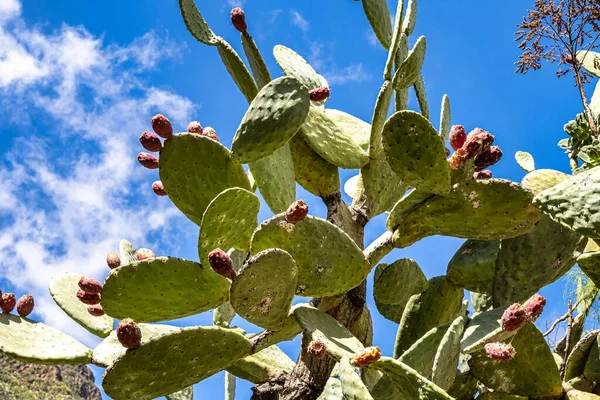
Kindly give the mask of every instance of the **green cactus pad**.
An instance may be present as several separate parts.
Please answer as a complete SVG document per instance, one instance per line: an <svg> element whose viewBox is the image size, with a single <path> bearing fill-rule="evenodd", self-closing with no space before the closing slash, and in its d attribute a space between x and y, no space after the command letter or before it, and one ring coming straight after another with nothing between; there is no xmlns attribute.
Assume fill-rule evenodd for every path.
<svg viewBox="0 0 600 400"><path fill-rule="evenodd" d="M329 378L326 383L322 393L316 400L343 400L343 396L341 386L341 384L339 380L335 378Z"/></svg>
<svg viewBox="0 0 600 400"><path fill-rule="evenodd" d="M100 337L104 338L110 334L114 325L114 319L106 315L98 317L90 315L87 310L88 306L79 301L76 294L79 289L78 282L84 275L76 274L64 274L54 278L50 283L49 288L51 296L57 304L68 316L90 332Z"/></svg>
<svg viewBox="0 0 600 400"><path fill-rule="evenodd" d="M193 385L188 387L174 393L165 396L167 400L193 400Z"/></svg>
<svg viewBox="0 0 600 400"><path fill-rule="evenodd" d="M351 169L361 168L369 162L369 157L347 132L343 131L322 109L312 106L310 109L300 133L311 148L327 161L340 168Z"/></svg>
<svg viewBox="0 0 600 400"><path fill-rule="evenodd" d="M436 130L426 118L413 111L400 111L388 119L383 130L383 139L384 149L389 165L404 183L423 191L438 194L447 195L451 188L450 169L446 159L444 145L440 140Z"/></svg>
<svg viewBox="0 0 600 400"><path fill-rule="evenodd" d="M428 379L431 379L435 358L439 347L451 324L447 323L433 328L412 344L410 348L405 351L399 359L400 361L414 369L421 375Z"/></svg>
<svg viewBox="0 0 600 400"><path fill-rule="evenodd" d="M311 335L313 340L320 340L326 344L327 353L331 356L337 359L344 357L351 357L356 353L364 349L362 343L355 337L343 326L339 322L329 315L315 308L308 305L300 305L293 310L293 314L296 318L299 324Z"/></svg>
<svg viewBox="0 0 600 400"><path fill-rule="evenodd" d="M108 367L115 361L126 353L127 349L121 345L116 336L116 331L112 331L110 335L101 342L93 351L93 364L103 367ZM155 324L150 324L140 323L138 325L142 334L142 341L145 342L153 337L157 337L163 334L174 330L178 330L179 328L175 326Z"/></svg>
<svg viewBox="0 0 600 400"><path fill-rule="evenodd" d="M278 346L271 346L257 353L248 356L235 362L227 368L227 371L240 378L251 382L255 384L261 384L275 379L282 374L291 372L295 366L295 362L290 359Z"/></svg>
<svg viewBox="0 0 600 400"><path fill-rule="evenodd" d="M296 318L293 314L293 311L301 305L295 305L292 309L285 322L282 328L277 331L263 331L262 334L247 336L253 340L253 353L255 354L280 342L288 341L293 339L302 332L302 328L298 323Z"/></svg>
<svg viewBox="0 0 600 400"><path fill-rule="evenodd" d="M137 257L136 254L137 250L129 241L125 240L120 240L120 257L121 265L125 265L137 261Z"/></svg>
<svg viewBox="0 0 600 400"><path fill-rule="evenodd" d="M405 306L411 296L419 293L424 290L427 284L427 279L421 269L416 262L410 259L400 259L391 264L381 264L376 267L374 278L374 285L373 294L378 311L386 318L395 322L400 323Z"/></svg>
<svg viewBox="0 0 600 400"><path fill-rule="evenodd" d="M441 138L443 144L445 145L448 141L451 128L451 109L449 97L446 93L443 97L442 101L440 117L440 123L439 134Z"/></svg>
<svg viewBox="0 0 600 400"><path fill-rule="evenodd" d="M529 173L535 170L535 165L533 157L530 153L521 151L517 151L515 154L515 161L516 159L518 165L525 171Z"/></svg>
<svg viewBox="0 0 600 400"><path fill-rule="evenodd" d="M390 213L386 222L387 229L393 232L406 221L405 220L411 213L428 200L434 197L434 195L427 192L416 190L412 190L406 194L395 204Z"/></svg>
<svg viewBox="0 0 600 400"><path fill-rule="evenodd" d="M414 31L416 25L417 11L417 0L409 0L407 8L405 17L403 21L402 31L407 37L411 35Z"/></svg>
<svg viewBox="0 0 600 400"><path fill-rule="evenodd" d="M92 358L92 350L88 348L71 337L51 327L35 321L6 313L0 313L0 353L26 363L51 365L62 364L74 365L89 364Z"/></svg>
<svg viewBox="0 0 600 400"><path fill-rule="evenodd" d="M489 310L493 305L493 300L491 295L487 294L474 292L470 292L470 296L472 305L475 313L480 313Z"/></svg>
<svg viewBox="0 0 600 400"><path fill-rule="evenodd" d="M272 80L264 59L253 38L246 32L240 35L245 55L246 55L251 70L258 87L260 90Z"/></svg>
<svg viewBox="0 0 600 400"><path fill-rule="evenodd" d="M363 0L363 8L367 18L378 40L385 49L389 49L391 45L393 32L392 27L392 22L390 12L386 0Z"/></svg>
<svg viewBox="0 0 600 400"><path fill-rule="evenodd" d="M258 225L258 215L260 207L260 201L257 196L247 190L239 188L231 188L225 190L213 199L206 209L201 223L198 244L198 250L200 262L208 266L208 253L217 248L226 249L234 247L243 250L248 250L252 233Z"/></svg>
<svg viewBox="0 0 600 400"><path fill-rule="evenodd" d="M499 342L507 340L515 335L516 331L507 332L503 331L500 324L500 320L505 310L505 307L501 308L497 308L475 315L468 323L461 341L461 346L464 353L471 353L483 349L485 344L491 342Z"/></svg>
<svg viewBox="0 0 600 400"><path fill-rule="evenodd" d="M407 42L407 38L402 31L402 24L404 16L405 0L399 0L397 6L393 23L393 31L391 39L391 44L389 49L384 71L384 80L391 81L393 76L392 75L396 59L399 59L398 64L399 66L406 56L404 53L404 46L403 42ZM403 48L402 55L399 55L399 48L402 42ZM408 52L407 45L406 46L406 52Z"/></svg>
<svg viewBox="0 0 600 400"><path fill-rule="evenodd" d="M172 331L143 343L142 347L128 351L108 368L103 377L103 386L106 394L116 400L141 399L151 399L169 394L196 383L224 369L237 360L251 354L251 343L240 333L226 328L214 327L190 327Z"/></svg>
<svg viewBox="0 0 600 400"><path fill-rule="evenodd" d="M533 204L555 221L572 230L593 239L600 239L600 202L597 201L600 189L600 167L596 167L572 177L538 194L533 200Z"/></svg>
<svg viewBox="0 0 600 400"><path fill-rule="evenodd" d="M286 222L283 215L276 215L260 225L253 235L251 252L254 254L270 248L279 248L289 252L296 262L298 270L298 288L296 294L309 297L318 297L331 296L343 293L359 285L366 277L370 271L370 267L365 258L363 253L350 237L340 229L328 221L312 216L308 216L302 221L294 225Z"/></svg>
<svg viewBox="0 0 600 400"><path fill-rule="evenodd" d="M339 363L339 374L342 391L344 399L351 400L373 400L373 398L359 376L356 372L349 359L343 356Z"/></svg>
<svg viewBox="0 0 600 400"><path fill-rule="evenodd" d="M228 300L229 292L229 280L217 274L209 268L197 263L177 258L160 257L137 262L112 270L104 283L101 303L105 312L112 317L120 319L131 318L138 322L152 322L175 319L203 312L214 308Z"/></svg>
<svg viewBox="0 0 600 400"><path fill-rule="evenodd" d="M449 236L470 238L480 240L491 240L515 237L530 231L539 220L540 214L531 203L533 194L516 183L500 179L473 180L454 186L449 196L434 196L423 203L405 218L403 224L395 231L393 240L396 247L404 248L416 242L425 237L437 234Z"/></svg>
<svg viewBox="0 0 600 400"><path fill-rule="evenodd" d="M218 326L225 327L229 327L236 313L229 301L223 303L214 309L213 314L213 324ZM234 264L234 269L238 272L242 267L244 262L250 253L234 249L230 249L227 253L231 258Z"/></svg>
<svg viewBox="0 0 600 400"><path fill-rule="evenodd" d="M538 169L527 174L522 180L521 185L532 192L535 195L537 195L545 190L550 188L564 181L569 178L569 175L559 171L548 169Z"/></svg>
<svg viewBox="0 0 600 400"><path fill-rule="evenodd" d="M447 391L449 395L457 400L472 400L477 392L478 390L477 383L478 383L476 378L468 372L463 372L457 371L455 379L451 387Z"/></svg>
<svg viewBox="0 0 600 400"><path fill-rule="evenodd" d="M483 393L481 394L476 397L476 400L528 400L528 397L507 394L499 392L491 391L487 391L489 392Z"/></svg>
<svg viewBox="0 0 600 400"><path fill-rule="evenodd" d="M282 77L272 81L262 88L252 102L238 128L232 143L231 152L232 159L239 163L247 163L257 161L270 155L287 143L299 131L307 116L310 105L309 91L296 79L291 77Z"/></svg>
<svg viewBox="0 0 600 400"><path fill-rule="evenodd" d="M401 362L392 358L387 357L383 357L370 366L387 375L394 383L401 394L400 398L405 399L436 400L455 400L447 394L447 393L432 382L421 376L413 369Z"/></svg>
<svg viewBox="0 0 600 400"><path fill-rule="evenodd" d="M217 47L218 53L226 69L248 102L251 103L258 93L258 89L254 80L244 63L237 53L226 40L221 37L217 37Z"/></svg>
<svg viewBox="0 0 600 400"><path fill-rule="evenodd" d="M417 340L434 327L453 321L458 315L459 310L462 308L463 289L448 282L445 276L438 276L430 279L424 291L411 297L406 306L399 326L394 353L397 358L401 355Z"/></svg>
<svg viewBox="0 0 600 400"><path fill-rule="evenodd" d="M581 50L577 52L576 57L577 59L586 70L595 76L600 78L600 53L592 51L586 50Z"/></svg>
<svg viewBox="0 0 600 400"><path fill-rule="evenodd" d="M484 349L471 354L472 358L468 362L471 373L487 387L496 391L509 394L533 397L547 397L558 396L563 392L561 378L550 350L542 334L532 323L528 323L519 330L511 342L516 351L514 358L508 361L500 362L493 360L487 356Z"/></svg>
<svg viewBox="0 0 600 400"><path fill-rule="evenodd" d="M219 143L209 138L194 134L179 134L166 141L160 155L160 178L170 199L187 217L198 225L201 225L203 215L209 203L220 193L224 190L233 187L238 187L249 190L251 189L248 178L244 171L242 165L234 163L230 158L230 151Z"/></svg>
<svg viewBox="0 0 600 400"><path fill-rule="evenodd" d="M179 0L180 10L184 21L190 33L200 42L207 45L214 46L218 43L218 37L215 35L201 15L196 6L194 0Z"/></svg>
<svg viewBox="0 0 600 400"><path fill-rule="evenodd" d="M596 251L594 252L589 252L583 254L577 258L577 263L581 269L590 280L599 288L600 282L600 252Z"/></svg>
<svg viewBox="0 0 600 400"><path fill-rule="evenodd" d="M394 75L393 82L394 88L397 90L410 88L411 86L415 84L421 75L421 70L424 60L426 49L426 40L424 36L420 36L406 58Z"/></svg>
<svg viewBox="0 0 600 400"><path fill-rule="evenodd" d="M559 278L572 267L583 250L587 241L580 235L556 223L543 214L540 221L531 232L511 239L502 240L496 262L493 283L493 296L494 306L498 307L526 300L540 289Z"/></svg>
<svg viewBox="0 0 600 400"><path fill-rule="evenodd" d="M585 378L591 381L596 382L600 382L600 355L599 346L597 338L591 348L586 361L584 369L584 374Z"/></svg>
<svg viewBox="0 0 600 400"><path fill-rule="evenodd" d="M449 281L467 290L482 293L492 293L493 286L492 281L494 274L496 259L500 249L500 241L495 240L491 241L471 240L467 240L458 250L450 261L448 265L446 274Z"/></svg>
<svg viewBox="0 0 600 400"><path fill-rule="evenodd" d="M296 135L289 143L294 166L295 179L304 189L313 194L323 198L340 192L340 181L338 168L325 160L311 148L310 148L301 135Z"/></svg>
<svg viewBox="0 0 600 400"><path fill-rule="evenodd" d="M289 253L280 249L271 249L260 252L248 260L233 280L230 291L230 301L233 307L240 316L252 323L270 330L277 330L281 328L290 310L296 289L298 278L298 272L295 261Z"/></svg>
<svg viewBox="0 0 600 400"><path fill-rule="evenodd" d="M418 103L419 104L420 112L426 119L430 119L429 107L427 97L424 78L421 72L418 77L413 86Z"/></svg>
<svg viewBox="0 0 600 400"><path fill-rule="evenodd" d="M452 323L444 335L439 346L433 363L432 376L431 380L440 387L447 390L451 387L456 376L456 370L459 365L459 358L461 351L461 340L468 318L465 316L458 316Z"/></svg>
<svg viewBox="0 0 600 400"><path fill-rule="evenodd" d="M352 138L352 140L360 146L364 150L368 149L370 141L371 125L368 123L354 116L339 110L333 109L326 109L325 112L327 116L333 120L336 125Z"/></svg>
<svg viewBox="0 0 600 400"><path fill-rule="evenodd" d="M565 371L565 380L570 380L582 375L584 372L586 363L591 352L597 341L597 337L600 333L600 330L593 330L584 336L576 343L567 359Z"/></svg>
<svg viewBox="0 0 600 400"><path fill-rule="evenodd" d="M294 202L296 198L296 190L294 166L292 154L288 143L277 150L271 155L248 165L262 196L273 213L277 213L284 212L290 204Z"/></svg>

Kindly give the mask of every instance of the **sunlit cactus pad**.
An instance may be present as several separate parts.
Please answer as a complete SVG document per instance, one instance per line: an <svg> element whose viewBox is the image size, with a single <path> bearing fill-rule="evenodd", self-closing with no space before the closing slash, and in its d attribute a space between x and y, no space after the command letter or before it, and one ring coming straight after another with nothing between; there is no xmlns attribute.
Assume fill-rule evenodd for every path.
<svg viewBox="0 0 600 400"><path fill-rule="evenodd" d="M228 367L227 371L242 379L258 384L270 381L277 378L283 373L288 373L293 370L295 364L278 346L274 345L261 351L246 357L237 361Z"/></svg>
<svg viewBox="0 0 600 400"><path fill-rule="evenodd" d="M117 319L131 318L138 322L152 322L176 319L209 310L228 300L229 292L229 280L217 274L213 270L198 263L171 257L159 257L133 263L111 271L104 284L104 290L102 296L102 306L107 314Z"/></svg>
<svg viewBox="0 0 600 400"><path fill-rule="evenodd" d="M301 134L298 134L291 140L290 145L294 167L295 177L296 181L305 189L309 192L322 198L338 193L340 190L340 181L338 168L324 159L318 154L306 143Z"/></svg>
<svg viewBox="0 0 600 400"><path fill-rule="evenodd" d="M322 78L304 58L288 47L281 45L276 45L273 51L274 58L286 76L295 78L299 81L309 90L316 89L324 86L328 86L327 82ZM323 102L317 104L323 104Z"/></svg>
<svg viewBox="0 0 600 400"><path fill-rule="evenodd" d="M370 139L371 125L368 123L352 115L342 111L334 109L326 109L325 111L328 117L341 129L352 138L352 140L365 150L369 148Z"/></svg>

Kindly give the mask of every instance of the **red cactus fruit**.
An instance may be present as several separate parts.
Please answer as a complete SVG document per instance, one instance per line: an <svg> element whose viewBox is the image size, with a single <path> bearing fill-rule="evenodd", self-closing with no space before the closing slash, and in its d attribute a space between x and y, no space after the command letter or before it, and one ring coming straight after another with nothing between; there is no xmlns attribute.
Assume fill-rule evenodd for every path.
<svg viewBox="0 0 600 400"><path fill-rule="evenodd" d="M87 309L90 315L99 317L104 315L105 314L101 305L99 304L95 304L97 305L89 305Z"/></svg>
<svg viewBox="0 0 600 400"><path fill-rule="evenodd" d="M84 277L82 277L79 281L78 286L79 284L79 288L87 294L98 294L102 292L102 284L98 281L92 278Z"/></svg>
<svg viewBox="0 0 600 400"><path fill-rule="evenodd" d="M24 318L28 316L33 311L34 307L34 299L32 295L23 295L18 301L16 306L18 314L22 317Z"/></svg>
<svg viewBox="0 0 600 400"><path fill-rule="evenodd" d="M284 217L287 222L293 224L299 223L305 219L308 214L309 209L307 204L302 200L298 200L291 205L287 210Z"/></svg>
<svg viewBox="0 0 600 400"><path fill-rule="evenodd" d="M121 262L119 256L115 253L112 252L107 255L106 262L110 269L114 269L120 266Z"/></svg>
<svg viewBox="0 0 600 400"><path fill-rule="evenodd" d="M324 86L324 87L317 88L309 91L310 99L313 101L318 102L326 100L330 95L330 90L328 87Z"/></svg>
<svg viewBox="0 0 600 400"><path fill-rule="evenodd" d="M237 7L237 8L232 9L230 15L233 26L240 32L243 33L247 31L247 25L244 12L241 8Z"/></svg>
<svg viewBox="0 0 600 400"><path fill-rule="evenodd" d="M469 133L465 142L461 148L465 151L468 159L473 158L479 155L488 149L492 144L494 140L494 136L490 133L480 128L477 128Z"/></svg>
<svg viewBox="0 0 600 400"><path fill-rule="evenodd" d="M457 171L463 168L465 164L465 163L468 158L465 152L462 148L457 149L448 160L449 165L451 169Z"/></svg>
<svg viewBox="0 0 600 400"><path fill-rule="evenodd" d="M501 320L501 325L503 330L507 332L513 331L518 329L527 322L527 318L525 310L523 306L519 303L515 303L508 307L503 314Z"/></svg>
<svg viewBox="0 0 600 400"><path fill-rule="evenodd" d="M202 132L202 135L206 137L210 138L218 142L220 142L216 132L214 128L210 127L205 127Z"/></svg>
<svg viewBox="0 0 600 400"><path fill-rule="evenodd" d="M485 170L481 171L478 171L473 174L473 179L480 180L482 180L491 179L493 176L492 172L489 170Z"/></svg>
<svg viewBox="0 0 600 400"><path fill-rule="evenodd" d="M322 359L325 356L326 352L326 344L323 342L318 340L314 340L309 343L307 350L310 355L318 359Z"/></svg>
<svg viewBox="0 0 600 400"><path fill-rule="evenodd" d="M159 160L153 155L148 153L142 152L140 152L137 158L140 164L146 168L151 169L157 169L159 166Z"/></svg>
<svg viewBox="0 0 600 400"><path fill-rule="evenodd" d="M166 196L167 194L165 190L164 186L161 181L154 181L152 185L152 189L155 194L159 196Z"/></svg>
<svg viewBox="0 0 600 400"><path fill-rule="evenodd" d="M12 293L4 293L1 300L0 307L4 313L8 313L12 312L15 307L16 303L16 299L14 294Z"/></svg>
<svg viewBox="0 0 600 400"><path fill-rule="evenodd" d="M146 248L142 248L136 251L136 256L137 260L142 261L142 260L156 258L156 257L155 253L151 250Z"/></svg>
<svg viewBox="0 0 600 400"><path fill-rule="evenodd" d="M510 344L495 342L485 344L484 348L487 355L489 357L496 361L501 362L512 360L515 356L516 352L513 346Z"/></svg>
<svg viewBox="0 0 600 400"><path fill-rule="evenodd" d="M483 152L479 155L475 157L475 170L480 171L485 169L495 164L502 158L503 154L502 150L497 146L491 146L490 148Z"/></svg>
<svg viewBox="0 0 600 400"><path fill-rule="evenodd" d="M154 132L164 139L170 139L173 135L173 128L171 123L168 118L161 114L157 114L152 118L151 122Z"/></svg>
<svg viewBox="0 0 600 400"><path fill-rule="evenodd" d="M455 150L457 150L463 146L467 138L466 130L465 130L464 126L460 125L454 125L451 129L449 136L450 146Z"/></svg>
<svg viewBox="0 0 600 400"><path fill-rule="evenodd" d="M352 364L358 367L366 367L372 364L380 358L381 358L382 354L378 346L373 346L364 349L356 354L352 360Z"/></svg>
<svg viewBox="0 0 600 400"><path fill-rule="evenodd" d="M208 260L211 267L216 273L222 276L230 279L234 279L237 274L232 260L227 253L222 250L218 248L211 251L208 255Z"/></svg>
<svg viewBox="0 0 600 400"><path fill-rule="evenodd" d="M162 148L162 144L158 136L152 133L148 132L143 132L139 138L141 145L147 150L151 152L159 152Z"/></svg>
<svg viewBox="0 0 600 400"><path fill-rule="evenodd" d="M187 129L189 133L202 134L202 131L203 129L201 125L198 121L193 121L188 124L188 128Z"/></svg>
<svg viewBox="0 0 600 400"><path fill-rule="evenodd" d="M536 319L541 315L546 304L546 297L536 294L529 299L525 302L523 306L528 320L532 321Z"/></svg>
<svg viewBox="0 0 600 400"><path fill-rule="evenodd" d="M99 304L101 300L101 296L99 293L95 294L88 294L83 291L83 290L79 289L76 294L77 298L83 303L88 305L92 305Z"/></svg>
<svg viewBox="0 0 600 400"><path fill-rule="evenodd" d="M137 348L141 346L141 340L142 336L141 331L139 327L132 319L127 318L120 321L116 331L117 337L119 341L125 348L132 349Z"/></svg>

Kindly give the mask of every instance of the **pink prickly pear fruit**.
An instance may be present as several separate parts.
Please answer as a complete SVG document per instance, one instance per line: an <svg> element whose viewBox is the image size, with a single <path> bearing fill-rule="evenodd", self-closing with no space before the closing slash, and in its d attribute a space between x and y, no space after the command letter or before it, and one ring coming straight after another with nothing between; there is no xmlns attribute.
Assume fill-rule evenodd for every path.
<svg viewBox="0 0 600 400"><path fill-rule="evenodd" d="M215 129L211 127L205 127L202 132L202 135L206 137L210 138L218 142L220 142Z"/></svg>
<svg viewBox="0 0 600 400"><path fill-rule="evenodd" d="M376 361L381 358L382 354L378 346L373 346L364 349L355 355L352 360L352 364L358 367L366 367L372 364Z"/></svg>
<svg viewBox="0 0 600 400"><path fill-rule="evenodd" d="M155 253L151 250L146 248L142 248L136 251L136 256L137 260L142 261L142 260L156 258L156 257Z"/></svg>
<svg viewBox="0 0 600 400"><path fill-rule="evenodd" d="M97 305L92 305L88 306L87 310L90 315L99 317L104 315L105 314L101 305L99 304L95 304Z"/></svg>
<svg viewBox="0 0 600 400"><path fill-rule="evenodd" d="M101 296L99 293L95 294L89 294L84 292L83 290L79 289L76 295L79 300L83 303L88 305L92 305L99 304L101 300Z"/></svg>
<svg viewBox="0 0 600 400"><path fill-rule="evenodd" d="M222 250L218 248L211 251L208 255L208 260L211 267L216 273L222 276L230 279L234 279L237 274L232 260L227 253Z"/></svg>
<svg viewBox="0 0 600 400"><path fill-rule="evenodd" d="M307 350L309 354L313 357L318 358L316 359L321 359L325 356L326 352L326 344L323 342L318 340L314 340L309 343Z"/></svg>
<svg viewBox="0 0 600 400"><path fill-rule="evenodd" d="M121 262L119 256L115 253L112 252L107 255L106 262L110 269L114 269L120 266Z"/></svg>
<svg viewBox="0 0 600 400"><path fill-rule="evenodd" d="M16 299L14 294L12 293L4 293L1 300L0 307L4 313L8 313L12 312L15 307L16 303Z"/></svg>
<svg viewBox="0 0 600 400"><path fill-rule="evenodd" d="M157 114L152 118L151 122L154 132L164 139L170 139L173 135L173 128L171 123L168 118L161 114Z"/></svg>
<svg viewBox="0 0 600 400"><path fill-rule="evenodd" d="M152 133L148 132L143 132L139 138L141 145L147 150L151 152L159 152L162 148L162 144L158 136Z"/></svg>
<svg viewBox="0 0 600 400"><path fill-rule="evenodd" d="M247 24L244 11L240 8L238 7L233 9L232 10L230 14L230 15L233 26L240 32L242 33L246 32L248 27Z"/></svg>
<svg viewBox="0 0 600 400"><path fill-rule="evenodd" d="M18 301L16 305L17 311L20 316L24 318L31 314L34 308L34 299L32 295L23 295Z"/></svg>
<svg viewBox="0 0 600 400"><path fill-rule="evenodd" d="M330 90L328 87L324 86L324 87L317 88L309 91L310 100L315 101L313 102L318 102L326 100L330 95Z"/></svg>
<svg viewBox="0 0 600 400"><path fill-rule="evenodd" d="M305 219L308 214L309 209L307 204L302 200L298 200L291 205L287 210L284 217L286 222L293 224L299 223Z"/></svg>
<svg viewBox="0 0 600 400"><path fill-rule="evenodd" d="M546 304L546 298L538 294L534 294L530 299L525 302L523 306L525 310L528 320L532 321L536 319L541 315Z"/></svg>
<svg viewBox="0 0 600 400"><path fill-rule="evenodd" d="M118 340L124 347L129 349L133 349L137 348L141 346L142 333L139 327L132 319L127 318L120 321L117 328L116 332Z"/></svg>
<svg viewBox="0 0 600 400"><path fill-rule="evenodd" d="M454 125L451 129L449 137L450 144L453 149L457 150L463 146L467 138L466 130L465 130L464 126L460 125Z"/></svg>
<svg viewBox="0 0 600 400"><path fill-rule="evenodd" d="M92 278L84 277L82 277L79 281L78 285L81 290L87 294L98 294L102 292L102 284L98 281Z"/></svg>
<svg viewBox="0 0 600 400"><path fill-rule="evenodd" d="M509 361L513 359L516 353L516 351L512 345L498 342L492 343L487 343L484 347L487 356L491 358L496 361L500 362Z"/></svg>
<svg viewBox="0 0 600 400"><path fill-rule="evenodd" d="M494 136L490 133L480 128L477 128L469 133L465 142L461 148L464 150L467 156L467 159L476 157L488 149L492 144L494 140Z"/></svg>
<svg viewBox="0 0 600 400"><path fill-rule="evenodd" d="M520 303L515 303L508 307L503 314L501 318L501 326L504 331L508 332L513 331L518 329L527 322L527 316L524 308Z"/></svg>
<svg viewBox="0 0 600 400"><path fill-rule="evenodd" d="M159 162L158 158L157 158L151 154L143 152L140 152L137 158L140 164L146 168L151 169L157 169L159 166Z"/></svg>
<svg viewBox="0 0 600 400"><path fill-rule="evenodd" d="M478 171L473 174L473 179L480 180L492 179L493 175L491 171L489 170L484 170L482 171Z"/></svg>
<svg viewBox="0 0 600 400"><path fill-rule="evenodd" d="M161 181L154 181L152 185L152 189L155 194L159 196L165 196L167 195L167 191L166 193L164 186Z"/></svg>
<svg viewBox="0 0 600 400"><path fill-rule="evenodd" d="M497 146L491 146L490 148L483 152L479 155L475 157L475 167L476 171L480 171L485 169L495 164L502 158L503 154L502 150Z"/></svg>
<svg viewBox="0 0 600 400"><path fill-rule="evenodd" d="M188 124L188 128L187 129L189 133L202 134L203 129L201 125L198 121L193 121Z"/></svg>
<svg viewBox="0 0 600 400"><path fill-rule="evenodd" d="M456 171L460 170L464 167L465 163L468 158L466 153L462 148L458 148L460 149L456 150L448 160L448 161L450 168Z"/></svg>

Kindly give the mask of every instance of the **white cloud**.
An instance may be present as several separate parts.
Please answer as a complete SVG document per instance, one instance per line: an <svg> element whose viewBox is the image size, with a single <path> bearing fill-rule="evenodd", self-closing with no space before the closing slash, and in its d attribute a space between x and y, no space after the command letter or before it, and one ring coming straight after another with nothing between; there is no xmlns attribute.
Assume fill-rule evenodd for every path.
<svg viewBox="0 0 600 400"><path fill-rule="evenodd" d="M376 35L375 34L373 30L370 29L366 31L366 38L369 45L373 47L379 47L380 45Z"/></svg>
<svg viewBox="0 0 600 400"><path fill-rule="evenodd" d="M17 0L2 0L0 3L0 21L9 19L21 14L21 3Z"/></svg>
<svg viewBox="0 0 600 400"><path fill-rule="evenodd" d="M310 25L308 21L297 11L295 10L291 10L291 19L292 23L305 33L310 29Z"/></svg>
<svg viewBox="0 0 600 400"><path fill-rule="evenodd" d="M241 7L245 4L245 0L227 0L227 4L232 8Z"/></svg>
<svg viewBox="0 0 600 400"><path fill-rule="evenodd" d="M339 69L335 69L325 73L326 78L330 84L337 84L339 85L347 83L356 82L362 82L368 80L371 76L368 71L365 70L362 63L358 63Z"/></svg>
<svg viewBox="0 0 600 400"><path fill-rule="evenodd" d="M332 55L334 51L334 44L329 44L326 50L324 44L317 42L311 42L310 47L310 53L307 59L311 65L326 78L330 85L340 85L348 83L368 81L371 77L370 73L366 71L362 63L357 63L342 67L337 66Z"/></svg>

